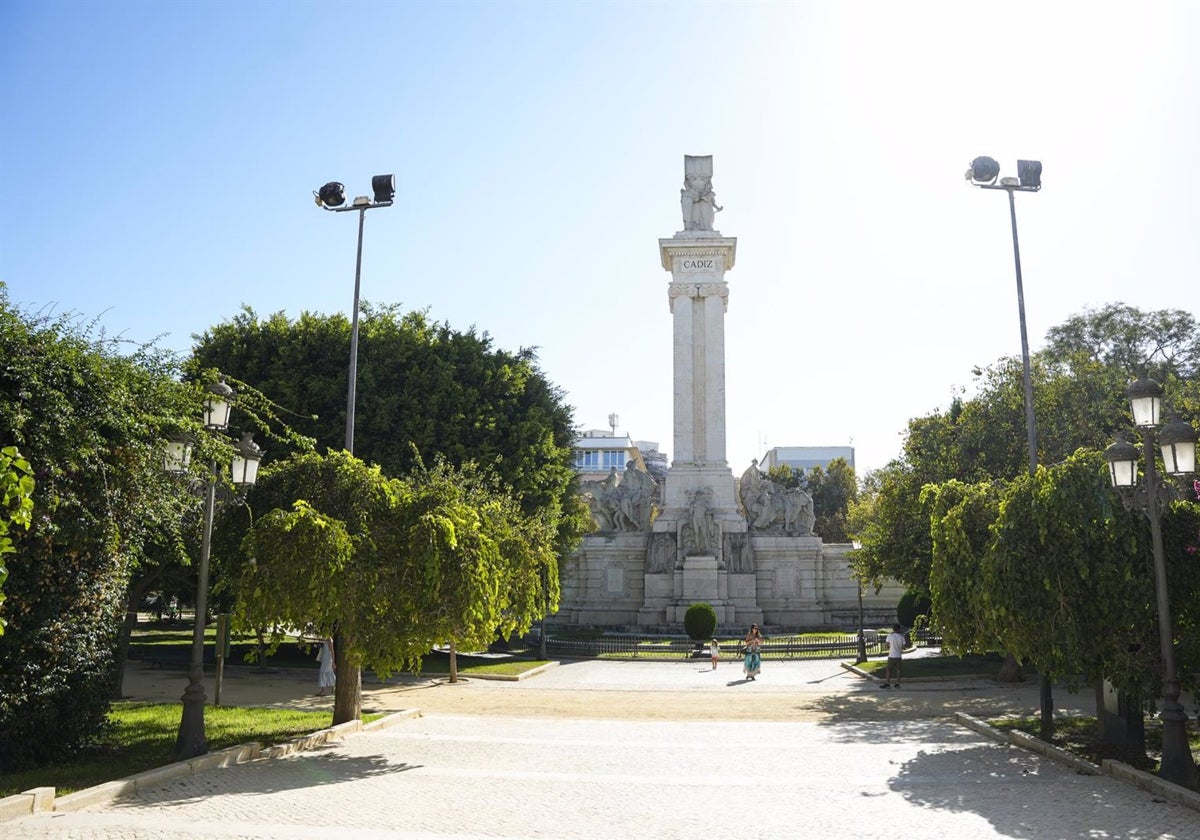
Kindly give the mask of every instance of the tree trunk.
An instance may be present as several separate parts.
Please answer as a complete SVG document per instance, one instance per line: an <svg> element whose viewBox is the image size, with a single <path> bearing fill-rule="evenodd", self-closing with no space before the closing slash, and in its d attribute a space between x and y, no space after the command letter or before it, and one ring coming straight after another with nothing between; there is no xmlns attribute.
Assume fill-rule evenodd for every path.
<svg viewBox="0 0 1200 840"><path fill-rule="evenodd" d="M995 679L999 682L1013 683L1014 682L1023 682L1024 678L1020 664L1013 656L1007 656L1004 662L995 676Z"/></svg>
<svg viewBox="0 0 1200 840"><path fill-rule="evenodd" d="M457 683L457 671L456 650L453 640L449 644L449 683Z"/></svg>
<svg viewBox="0 0 1200 840"><path fill-rule="evenodd" d="M132 580L127 591L127 607L119 634L115 653L114 674L111 699L119 700L124 698L123 684L132 632L137 623L137 610L150 586L150 579Z"/></svg>
<svg viewBox="0 0 1200 840"><path fill-rule="evenodd" d="M257 671L264 674L269 671L266 661L266 645L264 637L264 628L256 628Z"/></svg>
<svg viewBox="0 0 1200 840"><path fill-rule="evenodd" d="M332 724L336 725L361 718L362 708L362 696L361 667L356 663L351 663L349 655L350 640L341 632L334 632L334 646L336 677L334 710Z"/></svg>

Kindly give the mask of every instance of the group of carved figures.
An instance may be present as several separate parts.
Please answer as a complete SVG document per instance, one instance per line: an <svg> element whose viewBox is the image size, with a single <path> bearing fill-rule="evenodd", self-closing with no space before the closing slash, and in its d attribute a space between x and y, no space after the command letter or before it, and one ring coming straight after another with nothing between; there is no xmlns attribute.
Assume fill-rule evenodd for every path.
<svg viewBox="0 0 1200 840"><path fill-rule="evenodd" d="M618 475L616 467L611 468L609 475L603 482L583 482L582 491L599 531L603 532L624 531L646 531L650 529L653 506L657 498L658 488L654 478L644 471L637 469L635 462L629 461L623 474Z"/></svg>
<svg viewBox="0 0 1200 840"><path fill-rule="evenodd" d="M798 488L784 488L764 477L758 469L757 460L752 460L752 464L744 473L739 484L739 493L750 531L782 532L789 536L811 535L815 520L813 501L808 493Z"/></svg>
<svg viewBox="0 0 1200 840"><path fill-rule="evenodd" d="M646 573L653 574L669 573L674 569L681 568L685 557L693 553L688 550L688 525L680 528L683 533L684 541L683 551L678 550L679 540L676 534L665 532L654 533L650 537L647 554ZM755 570L754 552L748 533L724 533L721 537L721 551L712 553L718 561L720 570L741 574L752 574Z"/></svg>
<svg viewBox="0 0 1200 840"><path fill-rule="evenodd" d="M630 461L621 475L614 466L604 482L584 482L582 490L600 532L638 532L650 530L653 509L658 497L658 485L653 478ZM739 481L739 497L745 512L748 530L792 536L812 535L815 519L812 497L800 488L784 488L763 476L755 459ZM688 511L680 536L688 553L705 554L721 545L722 531L714 516L711 488L703 487L688 492Z"/></svg>

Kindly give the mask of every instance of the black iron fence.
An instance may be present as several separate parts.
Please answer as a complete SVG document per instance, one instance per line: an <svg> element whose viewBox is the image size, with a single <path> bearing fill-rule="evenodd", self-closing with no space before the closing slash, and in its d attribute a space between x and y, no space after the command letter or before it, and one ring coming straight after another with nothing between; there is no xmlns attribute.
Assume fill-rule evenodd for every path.
<svg viewBox="0 0 1200 840"><path fill-rule="evenodd" d="M547 638L547 651L550 656L568 658L598 658L652 660L672 660L696 658L708 658L710 654L708 644L684 639L621 637L603 637L592 639L564 639L551 636ZM760 652L764 659L838 658L855 657L858 652L858 638L856 634L830 634L776 639L769 638L760 645ZM887 649L882 637L872 634L865 642L867 656L883 655ZM721 658L741 656L741 640L720 641Z"/></svg>

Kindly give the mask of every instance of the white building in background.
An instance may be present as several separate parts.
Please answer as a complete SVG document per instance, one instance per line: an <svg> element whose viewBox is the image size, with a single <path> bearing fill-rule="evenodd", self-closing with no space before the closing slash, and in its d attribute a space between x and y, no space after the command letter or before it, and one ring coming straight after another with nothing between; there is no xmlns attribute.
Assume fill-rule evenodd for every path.
<svg viewBox="0 0 1200 840"><path fill-rule="evenodd" d="M645 469L646 465L637 443L627 435L620 435L608 430L585 430L576 440L574 447L574 467L583 480L603 481L613 467L620 473L625 469L628 461L634 461L640 469Z"/></svg>
<svg viewBox="0 0 1200 840"><path fill-rule="evenodd" d="M792 447L774 447L767 452L758 467L765 471L771 468L786 465L797 471L808 471L819 465L826 472L830 463L837 458L843 458L851 468L855 468L855 449L851 446L796 446Z"/></svg>

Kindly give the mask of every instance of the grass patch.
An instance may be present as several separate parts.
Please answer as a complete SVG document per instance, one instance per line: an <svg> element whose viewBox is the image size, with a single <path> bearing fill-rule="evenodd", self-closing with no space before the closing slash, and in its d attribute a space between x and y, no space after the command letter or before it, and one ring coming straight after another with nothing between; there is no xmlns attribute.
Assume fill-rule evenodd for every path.
<svg viewBox="0 0 1200 840"><path fill-rule="evenodd" d="M1093 716L1055 717L1055 731L1050 743L1098 765L1105 759L1117 760L1144 771L1157 774L1161 758L1162 742L1162 723L1157 718L1147 718L1144 723L1146 748L1146 754L1131 753L1119 746L1101 742L1097 719ZM1039 715L1013 719L1003 719L988 721L994 728L1007 732L1015 729L1038 738L1042 738ZM1189 725L1188 732L1189 743L1194 758L1200 761L1200 731Z"/></svg>
<svg viewBox="0 0 1200 840"><path fill-rule="evenodd" d="M181 621L143 622L131 632L129 655L131 660L186 666L190 660L194 629L190 623ZM261 667L317 668L315 643L284 640L274 653L266 657ZM259 666L257 658L258 648L256 636L249 634L233 634L226 663L235 666ZM215 660L216 624L211 623L205 627L204 661L211 665Z"/></svg>
<svg viewBox="0 0 1200 840"><path fill-rule="evenodd" d="M1005 659L997 654L970 654L964 656L946 655L912 658L906 658L902 665L902 678L907 679L993 675L998 672ZM875 659L856 665L869 675L886 670L886 659Z"/></svg>
<svg viewBox="0 0 1200 840"><path fill-rule="evenodd" d="M54 786L60 795L169 764L181 717L181 704L120 702L112 705L106 729L74 757L50 766L13 773L0 774L0 798L39 786ZM329 727L332 723L332 712L220 706L206 706L205 727L210 751L252 741L268 746ZM376 719L382 715L363 715L364 722Z"/></svg>
<svg viewBox="0 0 1200 840"><path fill-rule="evenodd" d="M476 674L490 674L512 676L518 676L546 664L548 660L526 659L499 659L481 658L458 654L457 658L458 674L465 676ZM448 655L436 650L422 659L421 675L443 675L449 673Z"/></svg>

